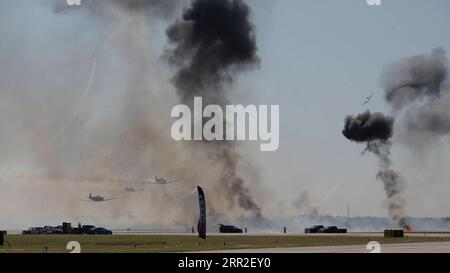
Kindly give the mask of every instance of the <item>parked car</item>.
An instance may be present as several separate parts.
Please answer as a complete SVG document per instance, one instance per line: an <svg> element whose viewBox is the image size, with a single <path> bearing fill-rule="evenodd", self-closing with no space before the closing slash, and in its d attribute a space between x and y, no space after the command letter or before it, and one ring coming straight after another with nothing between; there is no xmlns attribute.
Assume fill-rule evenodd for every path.
<svg viewBox="0 0 450 273"><path fill-rule="evenodd" d="M52 227L48 226L44 226L41 231L41 234L53 234L53 232Z"/></svg>
<svg viewBox="0 0 450 273"><path fill-rule="evenodd" d="M319 232L324 233L347 233L347 229L341 229L336 226L329 226L327 227L326 227L319 231Z"/></svg>
<svg viewBox="0 0 450 273"><path fill-rule="evenodd" d="M35 227L30 230L30 234L42 234L44 233L44 229L41 227Z"/></svg>
<svg viewBox="0 0 450 273"><path fill-rule="evenodd" d="M81 228L81 234L88 234L88 233L91 229L96 228L94 225L83 225Z"/></svg>
<svg viewBox="0 0 450 273"><path fill-rule="evenodd" d="M221 232L219 233L243 233L243 230L234 226L224 225L220 225L219 231Z"/></svg>
<svg viewBox="0 0 450 273"><path fill-rule="evenodd" d="M112 235L112 231L106 229L101 227L97 227L99 228L93 228L88 231L87 234L94 235Z"/></svg>
<svg viewBox="0 0 450 273"><path fill-rule="evenodd" d="M323 225L316 225L309 228L306 228L305 231L305 233L318 233L325 228Z"/></svg>
<svg viewBox="0 0 450 273"><path fill-rule="evenodd" d="M63 230L62 226L59 226L55 227L51 230L53 230L53 234L63 234Z"/></svg>

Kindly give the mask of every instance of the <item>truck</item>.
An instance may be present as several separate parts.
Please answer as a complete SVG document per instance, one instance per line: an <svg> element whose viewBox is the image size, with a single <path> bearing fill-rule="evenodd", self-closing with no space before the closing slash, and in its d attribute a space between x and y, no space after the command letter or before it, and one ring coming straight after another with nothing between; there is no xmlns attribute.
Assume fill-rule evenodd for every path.
<svg viewBox="0 0 450 273"><path fill-rule="evenodd" d="M334 234L347 233L347 229L339 228L336 226L329 226L324 228L320 231L318 232L323 233L332 233Z"/></svg>
<svg viewBox="0 0 450 273"><path fill-rule="evenodd" d="M306 228L305 231L305 233L318 233L325 228L324 227L323 225L316 225L309 228Z"/></svg>

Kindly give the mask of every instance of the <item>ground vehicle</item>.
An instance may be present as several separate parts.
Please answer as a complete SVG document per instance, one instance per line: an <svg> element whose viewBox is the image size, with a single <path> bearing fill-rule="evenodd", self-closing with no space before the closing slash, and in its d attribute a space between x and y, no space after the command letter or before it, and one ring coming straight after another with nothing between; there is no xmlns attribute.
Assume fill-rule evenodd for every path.
<svg viewBox="0 0 450 273"><path fill-rule="evenodd" d="M42 231L43 234L54 234L54 227L48 226L44 226L43 230Z"/></svg>
<svg viewBox="0 0 450 273"><path fill-rule="evenodd" d="M59 226L55 227L52 229L54 235L55 234L63 234L63 230L62 226Z"/></svg>
<svg viewBox="0 0 450 273"><path fill-rule="evenodd" d="M43 229L45 228L39 227L31 227L27 230L22 231L22 234L43 234L45 230Z"/></svg>
<svg viewBox="0 0 450 273"><path fill-rule="evenodd" d="M96 227L92 225L83 225L81 228L81 234L88 234L89 230L93 229L94 228Z"/></svg>
<svg viewBox="0 0 450 273"><path fill-rule="evenodd" d="M93 233L89 233L90 230L97 228L93 225L83 225L82 227L80 222L77 227L72 227L70 223L64 222L62 225L54 226L35 227L31 227L26 230L22 230L22 234L31 234L35 235L40 234L92 234L112 234L112 232L106 229L101 228Z"/></svg>
<svg viewBox="0 0 450 273"><path fill-rule="evenodd" d="M307 228L305 229L305 233L318 233L325 228L323 225L316 225L314 226L313 226L309 228Z"/></svg>
<svg viewBox="0 0 450 273"><path fill-rule="evenodd" d="M336 226L329 226L324 228L318 231L321 233L347 233L347 229L340 229Z"/></svg>
<svg viewBox="0 0 450 273"><path fill-rule="evenodd" d="M93 228L88 231L87 234L94 235L112 235L112 231L106 229L101 227L97 227L99 228Z"/></svg>
<svg viewBox="0 0 450 273"><path fill-rule="evenodd" d="M224 225L222 225L222 224L218 226L220 227L219 229L220 233L243 233L243 230L238 228L234 226Z"/></svg>

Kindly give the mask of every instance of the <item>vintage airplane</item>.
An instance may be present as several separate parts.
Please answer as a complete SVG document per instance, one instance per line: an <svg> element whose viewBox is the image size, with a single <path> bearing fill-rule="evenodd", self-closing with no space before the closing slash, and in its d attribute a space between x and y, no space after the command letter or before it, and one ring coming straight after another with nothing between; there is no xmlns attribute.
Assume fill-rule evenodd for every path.
<svg viewBox="0 0 450 273"><path fill-rule="evenodd" d="M126 192L132 193L133 192L140 192L145 190L142 189L136 189L132 187L125 187Z"/></svg>
<svg viewBox="0 0 450 273"><path fill-rule="evenodd" d="M367 105L372 99L374 95L374 93L373 93L369 96L368 96L362 105L363 106Z"/></svg>
<svg viewBox="0 0 450 273"><path fill-rule="evenodd" d="M89 197L89 199L87 200L81 200L83 201L100 202L104 202L116 199L117 198L106 198L102 196L98 195L97 196L93 196L90 192Z"/></svg>
<svg viewBox="0 0 450 273"><path fill-rule="evenodd" d="M155 176L155 179L154 180L150 180L150 183L154 184L163 185L172 183L176 183L176 181L169 181L168 179L161 177Z"/></svg>

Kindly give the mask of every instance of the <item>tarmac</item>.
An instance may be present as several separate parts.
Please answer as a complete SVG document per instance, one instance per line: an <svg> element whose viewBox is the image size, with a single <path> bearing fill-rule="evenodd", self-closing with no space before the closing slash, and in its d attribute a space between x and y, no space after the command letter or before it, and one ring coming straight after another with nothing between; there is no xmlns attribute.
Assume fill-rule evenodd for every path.
<svg viewBox="0 0 450 273"><path fill-rule="evenodd" d="M213 251L203 252L206 253L370 253L371 249L368 250L367 245L350 245L346 246L330 246L308 247L279 248L261 249L245 249L235 250ZM380 245L379 253L450 253L450 242L430 242L428 243L410 243L390 244Z"/></svg>

